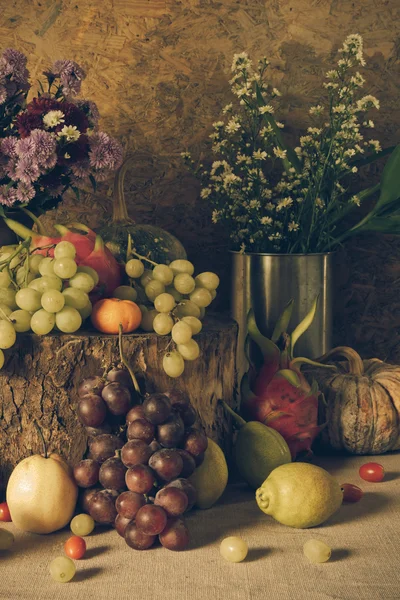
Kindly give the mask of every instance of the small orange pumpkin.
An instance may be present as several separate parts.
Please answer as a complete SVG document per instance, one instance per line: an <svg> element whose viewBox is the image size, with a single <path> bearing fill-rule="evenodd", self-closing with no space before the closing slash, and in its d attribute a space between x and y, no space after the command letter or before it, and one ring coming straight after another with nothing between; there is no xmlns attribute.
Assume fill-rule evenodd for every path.
<svg viewBox="0 0 400 600"><path fill-rule="evenodd" d="M113 298L107 298L98 301L94 306L91 315L91 320L94 327L103 333L114 334L119 334L119 326L121 323L123 333L129 333L137 329L141 322L142 315L140 309L137 304L132 301Z"/></svg>

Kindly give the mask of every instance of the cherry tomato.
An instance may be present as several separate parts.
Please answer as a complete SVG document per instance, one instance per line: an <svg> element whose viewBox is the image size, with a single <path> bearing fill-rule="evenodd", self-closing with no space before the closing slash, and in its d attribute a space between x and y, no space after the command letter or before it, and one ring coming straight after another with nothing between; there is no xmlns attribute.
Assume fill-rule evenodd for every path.
<svg viewBox="0 0 400 600"><path fill-rule="evenodd" d="M6 502L2 502L4 503L0 503L0 521L5 522L10 522L12 521L8 505Z"/></svg>
<svg viewBox="0 0 400 600"><path fill-rule="evenodd" d="M345 483L340 486L343 492L343 502L354 503L360 501L363 495L362 489L355 485L349 483Z"/></svg>
<svg viewBox="0 0 400 600"><path fill-rule="evenodd" d="M371 463L366 463L360 467L359 472L360 477L365 480L371 482L380 482L384 479L385 473L384 468L381 464L370 462Z"/></svg>
<svg viewBox="0 0 400 600"><path fill-rule="evenodd" d="M64 550L66 555L70 558L76 560L81 559L84 555L86 551L86 544L85 540L81 537L77 536L72 536L64 543Z"/></svg>

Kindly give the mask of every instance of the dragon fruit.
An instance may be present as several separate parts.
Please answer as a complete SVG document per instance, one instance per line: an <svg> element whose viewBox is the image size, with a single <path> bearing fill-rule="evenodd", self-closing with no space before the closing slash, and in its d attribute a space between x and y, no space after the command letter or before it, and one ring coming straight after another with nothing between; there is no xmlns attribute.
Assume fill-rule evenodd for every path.
<svg viewBox="0 0 400 600"><path fill-rule="evenodd" d="M31 238L31 250L35 253L39 253L48 256L54 256L54 246L62 241L69 241L75 246L76 252L75 260L78 266L89 266L96 270L99 276L99 281L91 296L92 301L101 297L111 295L115 288L119 286L122 278L120 266L108 248L104 246L102 239L92 230L83 224L75 223L70 224L71 229L63 225L55 225L54 227L60 235L56 237L42 235L11 219L4 219L9 228L13 230L18 236L25 239ZM73 230L82 231L80 233Z"/></svg>
<svg viewBox="0 0 400 600"><path fill-rule="evenodd" d="M247 320L248 334L246 341L246 348L250 366L241 383L241 392L242 400L241 409L244 417L248 420L257 420L279 432L287 442L293 459L299 454L311 454L311 445L324 425L318 425L318 405L321 394L315 381L310 385L301 372L301 365L305 363L326 368L327 366L306 358L293 358L293 351L296 342L312 323L317 307L317 298L308 314L290 335L286 332L293 308L293 300L286 305L277 323L270 339L262 335L256 324L254 312L250 309ZM250 354L250 339L254 342L259 351L260 359L256 362Z"/></svg>

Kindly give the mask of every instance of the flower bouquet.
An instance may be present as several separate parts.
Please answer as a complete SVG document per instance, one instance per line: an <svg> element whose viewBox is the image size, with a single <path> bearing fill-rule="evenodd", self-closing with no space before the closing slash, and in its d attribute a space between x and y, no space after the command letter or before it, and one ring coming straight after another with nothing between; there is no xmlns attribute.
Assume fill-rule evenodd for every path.
<svg viewBox="0 0 400 600"><path fill-rule="evenodd" d="M215 223L223 223L229 230L234 250L245 252L286 253L314 253L331 251L343 240L356 233L370 231L397 233L400 229L400 145L393 151L385 167L380 183L368 189L353 192L358 171L361 166L391 152L393 147L382 151L378 140L368 138L364 132L375 127L369 113L379 109L379 101L373 96L360 94L366 80L356 68L365 66L362 37L354 33L345 39L336 68L326 73L325 92L327 105L319 104L310 107L309 112L312 122L294 149L289 146L282 135L283 123L274 119L281 92L266 81L268 61L263 57L254 68L246 52L234 55L230 85L235 100L223 109L222 118L213 124L212 149L215 159L209 167L201 164L197 167L188 152L182 153L186 163L202 180L201 198L211 201L213 209L212 218ZM373 195L378 197L371 211L353 227L346 228L345 217Z"/></svg>
<svg viewBox="0 0 400 600"><path fill-rule="evenodd" d="M64 192L70 188L78 195L80 188L85 188L90 181L94 188L97 182L107 179L122 163L122 147L117 141L98 129L99 112L94 102L82 99L77 99L85 73L75 62L67 60L57 60L49 71L43 73L46 82L39 81L39 94L27 103L27 96L30 89L29 73L26 67L27 58L15 49L6 49L0 59L0 215L4 216L11 210L28 208L31 213L38 214L55 207L62 199Z"/></svg>

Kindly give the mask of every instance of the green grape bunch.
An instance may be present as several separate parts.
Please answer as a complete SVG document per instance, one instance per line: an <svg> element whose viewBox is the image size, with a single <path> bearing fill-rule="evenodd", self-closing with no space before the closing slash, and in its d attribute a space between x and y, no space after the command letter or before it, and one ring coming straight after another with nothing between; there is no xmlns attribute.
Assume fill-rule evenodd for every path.
<svg viewBox="0 0 400 600"><path fill-rule="evenodd" d="M184 371L186 361L192 361L198 358L200 354L200 348L193 336L197 335L202 330L202 321L206 309L215 298L220 281L217 274L210 272L204 272L194 276L194 266L190 261L183 259L175 260L168 265L155 263L135 253L131 253L136 257L127 261L125 268L142 314L141 328L145 331L154 332L161 336L171 336L171 347L163 357L163 368L167 375L173 378L179 377ZM145 268L144 262L148 262L153 268L149 269Z"/></svg>
<svg viewBox="0 0 400 600"><path fill-rule="evenodd" d="M99 279L95 270L85 266L79 267L75 262L76 250L73 244L67 241L63 241L48 248L54 248L54 258L30 252L30 238L16 246L4 247L0 249L0 369L4 365L5 358L3 350L9 349L15 344L16 334L30 331L39 335L45 335L56 329L64 333L73 333L81 327L83 321L91 315L92 305L88 295L98 283Z"/></svg>

